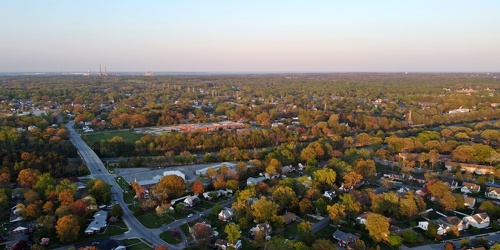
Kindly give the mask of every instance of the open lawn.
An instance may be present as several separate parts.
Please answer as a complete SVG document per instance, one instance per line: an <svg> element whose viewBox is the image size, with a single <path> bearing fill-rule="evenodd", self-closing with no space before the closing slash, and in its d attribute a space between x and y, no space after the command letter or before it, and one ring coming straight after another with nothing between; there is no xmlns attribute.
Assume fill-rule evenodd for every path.
<svg viewBox="0 0 500 250"><path fill-rule="evenodd" d="M177 244L181 242L182 241L182 237L174 237L172 234L172 230L168 230L163 232L159 235L161 239L162 239L168 243L173 244Z"/></svg>
<svg viewBox="0 0 500 250"><path fill-rule="evenodd" d="M151 247L143 242L142 240L138 239L127 239L121 241L126 247L129 250L135 250L150 249Z"/></svg>
<svg viewBox="0 0 500 250"><path fill-rule="evenodd" d="M193 208L193 210L200 212L202 212L213 207L213 204L210 203L206 201L201 201L203 202L199 205Z"/></svg>
<svg viewBox="0 0 500 250"><path fill-rule="evenodd" d="M131 203L135 201L139 201L135 199L134 200L135 192L133 191L127 191L127 192L123 194L124 202L127 203Z"/></svg>
<svg viewBox="0 0 500 250"><path fill-rule="evenodd" d="M116 136L122 137L127 142L135 144L135 142L144 136L146 135L138 133L137 133L133 131L123 130L119 130L121 131L109 131L90 133L86 133L85 136L87 137L87 141L88 145L92 145L97 141L104 140L108 140Z"/></svg>
<svg viewBox="0 0 500 250"><path fill-rule="evenodd" d="M328 226L323 229L315 234L317 237L318 238L330 239L332 238L332 234L337 230L337 228L332 226Z"/></svg>
<svg viewBox="0 0 500 250"><path fill-rule="evenodd" d="M115 180L123 191L127 191L130 190L130 185L123 177L119 176L118 176L114 178L116 179Z"/></svg>
<svg viewBox="0 0 500 250"><path fill-rule="evenodd" d="M297 225L301 222L295 221L285 226L285 232L284 234L285 238L288 238L292 236L297 236Z"/></svg>
<svg viewBox="0 0 500 250"><path fill-rule="evenodd" d="M189 225L187 224L182 224L180 227L181 231L187 236L188 236L190 235L189 230Z"/></svg>
<svg viewBox="0 0 500 250"><path fill-rule="evenodd" d="M158 228L165 224L168 224L174 221L172 217L168 216L159 217L157 214L153 212L149 212L141 215L138 215L137 218L146 228Z"/></svg>

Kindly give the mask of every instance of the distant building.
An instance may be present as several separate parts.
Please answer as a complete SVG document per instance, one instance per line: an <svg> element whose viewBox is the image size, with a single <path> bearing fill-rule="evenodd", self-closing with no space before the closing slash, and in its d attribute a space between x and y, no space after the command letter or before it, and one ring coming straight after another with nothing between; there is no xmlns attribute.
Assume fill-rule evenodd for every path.
<svg viewBox="0 0 500 250"><path fill-rule="evenodd" d="M199 176L205 175L208 169L211 168L215 169L217 170L221 168L219 167L225 166L229 168L234 170L236 168L236 164L234 163L226 162L222 162L224 163L217 164L206 168L200 169L195 171L195 174Z"/></svg>
<svg viewBox="0 0 500 250"><path fill-rule="evenodd" d="M223 121L218 123L204 124L185 124L179 125L179 129L190 132L196 131L205 132L210 132L222 130L241 129L245 127L243 123L227 121Z"/></svg>

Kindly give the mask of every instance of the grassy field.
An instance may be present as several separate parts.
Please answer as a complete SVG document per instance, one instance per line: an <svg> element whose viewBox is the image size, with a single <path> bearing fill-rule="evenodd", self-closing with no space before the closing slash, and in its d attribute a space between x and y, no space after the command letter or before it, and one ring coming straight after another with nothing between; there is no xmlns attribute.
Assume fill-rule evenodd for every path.
<svg viewBox="0 0 500 250"><path fill-rule="evenodd" d="M115 177L115 179L116 181L123 191L131 190L130 189L130 185L123 177L119 176Z"/></svg>
<svg viewBox="0 0 500 250"><path fill-rule="evenodd" d="M137 133L133 131L128 131L123 130L119 131L109 131L92 133L84 134L87 138L87 144L92 145L97 141L110 139L116 136L122 137L125 141L132 143L134 143L145 135L143 134Z"/></svg>
<svg viewBox="0 0 500 250"><path fill-rule="evenodd" d="M137 219L147 228L158 228L165 224L168 224L174 221L172 217L168 216L165 216L161 217L157 215L153 211L148 213L137 216Z"/></svg>
<svg viewBox="0 0 500 250"><path fill-rule="evenodd" d="M168 243L173 244L177 244L181 242L182 241L182 237L174 237L172 234L172 230L167 230L169 231L165 231L160 234L159 237Z"/></svg>
<svg viewBox="0 0 500 250"><path fill-rule="evenodd" d="M182 224L180 227L180 228L185 235L188 236L190 235L189 230L189 225L187 224Z"/></svg>
<svg viewBox="0 0 500 250"><path fill-rule="evenodd" d="M129 250L137 250L150 249L151 247L143 242L142 240L138 239L127 239L121 241L127 248Z"/></svg>

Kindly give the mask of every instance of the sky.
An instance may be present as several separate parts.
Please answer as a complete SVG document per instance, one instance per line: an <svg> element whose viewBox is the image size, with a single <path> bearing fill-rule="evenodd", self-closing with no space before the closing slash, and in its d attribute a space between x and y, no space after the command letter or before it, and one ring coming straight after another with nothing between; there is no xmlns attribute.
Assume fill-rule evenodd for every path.
<svg viewBox="0 0 500 250"><path fill-rule="evenodd" d="M108 0L104 1L0 0L0 72L74 72L99 71L99 63L110 72L316 72L500 72L500 0L404 0L303 1L285 0L253 0L249 1L227 0L144 1Z"/></svg>

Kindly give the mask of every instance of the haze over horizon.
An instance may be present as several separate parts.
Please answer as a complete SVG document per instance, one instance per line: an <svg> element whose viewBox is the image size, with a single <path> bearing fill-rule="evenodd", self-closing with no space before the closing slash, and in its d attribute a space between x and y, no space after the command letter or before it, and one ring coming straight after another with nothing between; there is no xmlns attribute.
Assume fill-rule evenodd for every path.
<svg viewBox="0 0 500 250"><path fill-rule="evenodd" d="M179 2L149 1L91 1L79 2L26 0L28 1L4 1L0 10L0 20L3 25L2 40L0 44L0 72L74 72L99 71L99 64L113 72L383 72L498 72L500 64L500 1L380 1L216 1L183 1Z"/></svg>

